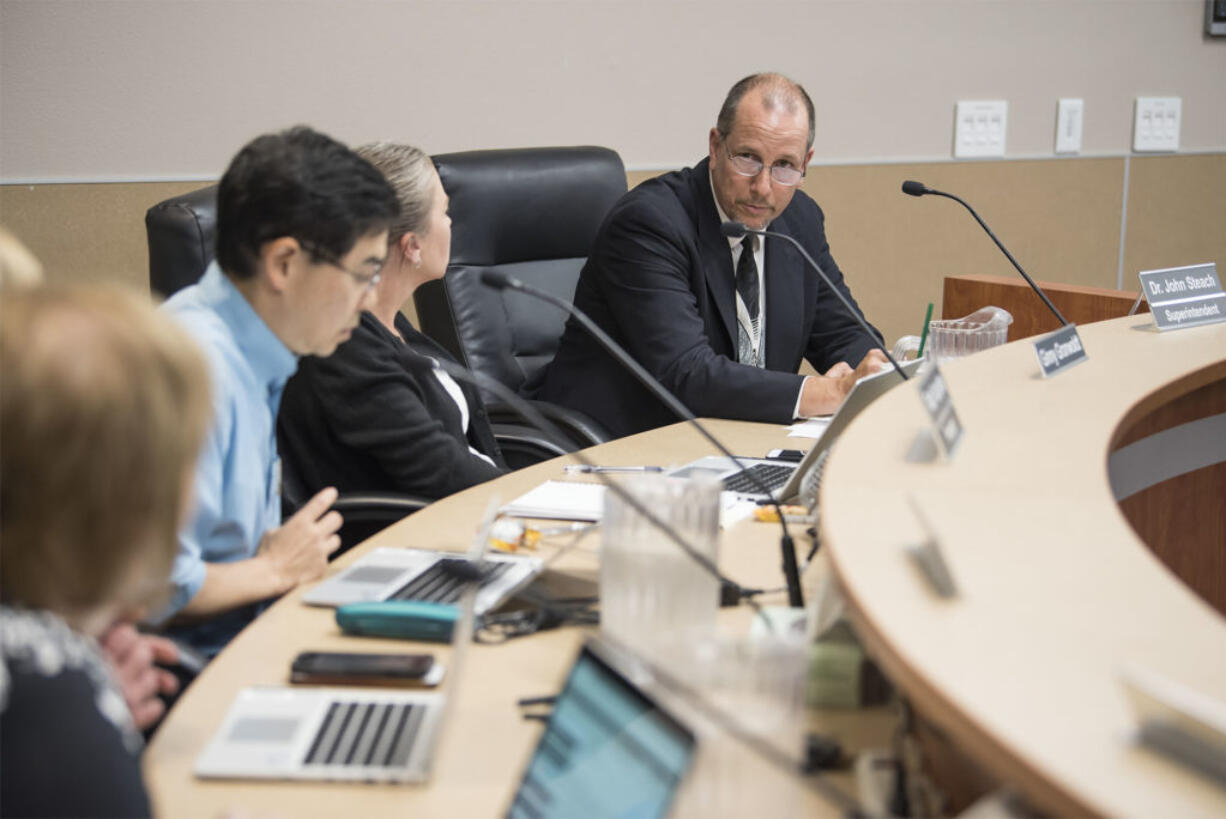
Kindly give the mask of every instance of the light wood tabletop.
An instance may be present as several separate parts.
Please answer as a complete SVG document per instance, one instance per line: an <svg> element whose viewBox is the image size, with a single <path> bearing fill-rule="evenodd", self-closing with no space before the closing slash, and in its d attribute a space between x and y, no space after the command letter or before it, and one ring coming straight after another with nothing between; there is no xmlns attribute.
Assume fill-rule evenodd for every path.
<svg viewBox="0 0 1226 819"><path fill-rule="evenodd" d="M429 784L393 785L202 781L192 776L193 765L242 687L286 682L291 659L301 650L433 651L446 661L447 645L349 637L339 633L332 610L302 605L300 589L279 600L246 629L210 664L172 710L144 754L143 770L157 814L169 817L237 815L245 817L366 816L496 816L505 812L541 730L540 723L522 720L517 699L557 693L582 641L595 629L567 627L517 639L503 645L473 645L455 692L459 699L442 738ZM505 503L547 479L571 479L563 474L564 457L527 468L439 501L383 531L334 562L329 573L339 570L375 546L465 551L493 493ZM746 520L721 535L721 569L742 585L771 589L783 586L777 526ZM604 465L679 465L711 452L708 444L687 426L675 425L592 448L587 455ZM812 713L810 725L842 741L849 750L888 743L894 715L884 708ZM598 536L591 535L552 564L544 581L564 593L596 594ZM809 443L787 438L783 426L710 421L711 429L736 453L758 457L774 447L804 448ZM751 613L745 606L720 611L720 629L747 630ZM838 813L830 804L808 799L806 812L817 815ZM764 595L763 603L784 604L785 594ZM840 788L850 791L850 776L835 777ZM540 551L548 560L563 537ZM800 551L808 540L798 536Z"/></svg>
<svg viewBox="0 0 1226 819"><path fill-rule="evenodd" d="M1226 323L1159 334L1148 316L1133 316L1079 327L1089 360L1048 380L1041 379L1034 350L1025 340L946 364L943 371L966 432L953 461L909 462L906 455L926 423L915 388L895 389L873 405L844 433L826 467L820 499L824 542L860 633L871 652L916 707L994 774L1055 815L1226 816L1226 788L1132 742L1136 721L1121 684L1121 668L1132 663L1210 696L1226 701L1226 619L1163 565L1122 515L1108 477L1108 459L1120 426L1197 390L1226 385ZM904 549L926 537L909 501L916 502L936 533L961 594L950 600L934 594ZM1191 526L1220 522L1226 498L1220 493L1182 511ZM1220 559L1226 548L1221 541L1208 544Z"/></svg>

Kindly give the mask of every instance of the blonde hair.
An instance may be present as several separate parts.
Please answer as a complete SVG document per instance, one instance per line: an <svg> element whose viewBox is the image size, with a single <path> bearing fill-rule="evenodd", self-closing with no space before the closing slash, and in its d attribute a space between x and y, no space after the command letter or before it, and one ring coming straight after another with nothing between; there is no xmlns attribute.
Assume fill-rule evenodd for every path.
<svg viewBox="0 0 1226 819"><path fill-rule="evenodd" d="M383 141L361 146L355 149L356 153L376 167L384 176L394 191L400 207L400 216L392 224L389 234L389 243L393 243L402 236L411 232L423 236L428 232L430 211L433 206L433 190L432 181L436 171L432 160L425 152L414 146Z"/></svg>
<svg viewBox="0 0 1226 819"><path fill-rule="evenodd" d="M111 287L51 287L7 292L0 307L0 547L0 590L6 603L53 611L66 617L84 617L110 604L137 604L137 578L165 587L176 548L176 536L187 501L185 491L211 416L206 365L191 339L140 295Z"/></svg>

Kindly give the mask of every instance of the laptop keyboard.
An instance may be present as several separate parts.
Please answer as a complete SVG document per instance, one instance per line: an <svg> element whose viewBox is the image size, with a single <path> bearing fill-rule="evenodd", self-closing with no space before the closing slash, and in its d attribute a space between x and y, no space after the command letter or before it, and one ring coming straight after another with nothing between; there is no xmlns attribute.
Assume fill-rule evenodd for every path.
<svg viewBox="0 0 1226 819"><path fill-rule="evenodd" d="M781 488L787 483L795 469L795 465L756 464L748 468L736 473L723 481L725 491L747 494L762 494L761 486L765 486L772 492ZM756 476L757 480L753 480L752 476Z"/></svg>
<svg viewBox="0 0 1226 819"><path fill-rule="evenodd" d="M419 704L386 704L337 700L331 703L324 721L312 742L305 765L331 766L402 768L406 766L427 707Z"/></svg>
<svg viewBox="0 0 1226 819"><path fill-rule="evenodd" d="M390 598L394 600L415 600L442 603L454 603L458 601L466 584L473 578L474 573L478 574L481 587L491 583L509 570L512 564L506 561L486 562L477 565L463 558L444 558L438 560L428 569L415 577Z"/></svg>

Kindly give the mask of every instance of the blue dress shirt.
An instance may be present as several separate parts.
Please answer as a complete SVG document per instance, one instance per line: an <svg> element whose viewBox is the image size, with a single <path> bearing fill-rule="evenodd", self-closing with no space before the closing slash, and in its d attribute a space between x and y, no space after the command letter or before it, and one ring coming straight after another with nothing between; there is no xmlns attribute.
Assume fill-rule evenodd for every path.
<svg viewBox="0 0 1226 819"><path fill-rule="evenodd" d="M164 618L178 612L197 594L205 579L205 563L225 563L253 558L263 533L281 524L280 467L275 438L276 418L283 388L297 367L297 358L275 335L214 261L197 284L176 293L163 307L198 341L209 363L214 419L196 469L192 518L179 534L178 549L171 575L171 596ZM200 624L171 630L173 635L211 656L259 612L257 606L247 606Z"/></svg>

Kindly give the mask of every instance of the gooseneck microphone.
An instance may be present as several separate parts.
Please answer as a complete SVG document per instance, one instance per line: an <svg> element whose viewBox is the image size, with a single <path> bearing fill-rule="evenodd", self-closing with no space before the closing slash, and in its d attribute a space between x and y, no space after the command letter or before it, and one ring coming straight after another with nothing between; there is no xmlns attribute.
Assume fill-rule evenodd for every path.
<svg viewBox="0 0 1226 819"><path fill-rule="evenodd" d="M848 313L874 342L874 346L883 353L902 380L907 381L909 377L889 352L878 339L877 335L860 314L834 285L819 265L798 241L793 237L779 232L762 229L753 229L738 221L726 221L721 224L720 231L725 237L738 238L750 234L781 239L785 240L793 245L826 285L840 301Z"/></svg>
<svg viewBox="0 0 1226 819"><path fill-rule="evenodd" d="M485 270L480 275L481 282L494 289L510 289L546 301L573 316L580 324L616 361L633 375L650 392L661 401L676 415L690 424L718 451L733 462L746 475L757 490L770 500L776 511L782 530L781 549L784 575L786 582L790 607L804 607L794 544L787 527L783 512L770 489L711 433L697 419L691 411L589 317L583 311L566 301L499 271Z"/></svg>
<svg viewBox="0 0 1226 819"><path fill-rule="evenodd" d="M594 471L597 480L631 507L671 540L692 560L721 583L721 597L724 589L731 589L739 599L743 599L760 615L762 609L752 598L761 591L753 589L747 589L722 574L717 566L635 496L603 472ZM418 365L425 371L437 366L454 378L491 392L518 412L534 427L550 436L565 439L564 433L529 402L496 379L444 359L431 359ZM583 465L590 467L596 466L580 449L567 454ZM769 631L771 625L768 619L763 618Z"/></svg>
<svg viewBox="0 0 1226 819"><path fill-rule="evenodd" d="M902 182L901 190L906 194L917 197L928 195L933 195L947 198L957 202L966 208L1018 272L1060 322L1063 327L1070 324L1062 315L1039 286L1025 271L971 206L965 201L956 195L930 188L922 183L912 180Z"/></svg>
<svg viewBox="0 0 1226 819"><path fill-rule="evenodd" d="M630 647L605 634L602 639L649 668L654 678L702 713L716 725L781 772L793 777L802 774L800 782L818 795L840 808L840 815L854 819L866 816L855 799L830 784L824 773L805 770L754 731L747 728L737 718L712 704L698 689L674 676ZM715 564L660 518L634 495L604 473L594 472L596 478L678 546L691 559L721 583L722 589L731 589L751 607L769 633L776 634L775 627L754 598L761 590L747 589L721 574ZM456 379L489 391L523 415L533 426L551 436L564 437L560 429L529 402L495 379L444 359L422 361L419 366L424 370L435 365ZM581 450L567 453L584 466L596 466ZM820 740L831 741L818 735L811 735Z"/></svg>

